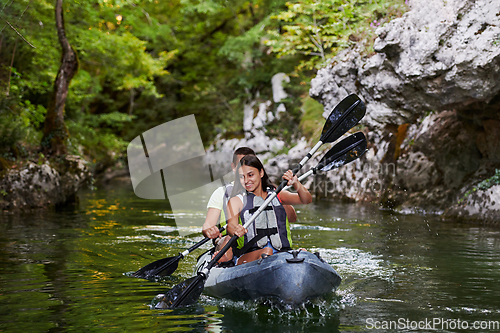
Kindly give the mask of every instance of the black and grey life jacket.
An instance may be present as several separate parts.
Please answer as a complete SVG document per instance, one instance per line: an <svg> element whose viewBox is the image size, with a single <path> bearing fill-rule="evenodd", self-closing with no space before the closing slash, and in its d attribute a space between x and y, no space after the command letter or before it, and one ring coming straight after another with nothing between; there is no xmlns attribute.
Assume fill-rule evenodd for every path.
<svg viewBox="0 0 500 333"><path fill-rule="evenodd" d="M252 225L247 228L248 232L244 236L239 238L236 247L235 253L238 257L243 254L266 246L269 240L274 249L281 251L290 250L292 243L290 228L286 212L279 199L275 197L262 213L256 219ZM261 205L264 201L263 197L256 196L248 191L244 197L244 206L240 213L240 224L244 225ZM272 192L268 189L268 195Z"/></svg>

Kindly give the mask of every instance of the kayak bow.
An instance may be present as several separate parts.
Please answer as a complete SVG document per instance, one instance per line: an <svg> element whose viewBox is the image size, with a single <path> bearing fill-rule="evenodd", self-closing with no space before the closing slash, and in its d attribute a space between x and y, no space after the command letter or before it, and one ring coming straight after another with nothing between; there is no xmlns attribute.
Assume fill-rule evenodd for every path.
<svg viewBox="0 0 500 333"><path fill-rule="evenodd" d="M305 251L291 251L278 253L255 261L227 268L213 267L205 283L204 292L209 295L220 298L225 298L233 300L250 300L262 298L276 298L288 304L297 305L309 300L331 292L337 289L341 282L341 278L336 271L316 254ZM211 260L211 253L207 251L198 261L196 273Z"/></svg>

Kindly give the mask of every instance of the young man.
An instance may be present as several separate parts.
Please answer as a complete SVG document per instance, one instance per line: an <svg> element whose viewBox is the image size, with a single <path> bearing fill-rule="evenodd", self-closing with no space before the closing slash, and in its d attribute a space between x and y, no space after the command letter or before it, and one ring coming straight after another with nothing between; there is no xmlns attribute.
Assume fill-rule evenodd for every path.
<svg viewBox="0 0 500 333"><path fill-rule="evenodd" d="M221 237L219 230L218 223L222 226L226 224L226 220L228 220L226 208L233 188L233 182L220 187L215 190L208 201L207 208L208 209L206 219L202 227L202 232L204 236L213 239ZM234 151L231 167L234 172L238 163L243 156L250 155L255 155L255 153L251 148L245 147L240 147Z"/></svg>

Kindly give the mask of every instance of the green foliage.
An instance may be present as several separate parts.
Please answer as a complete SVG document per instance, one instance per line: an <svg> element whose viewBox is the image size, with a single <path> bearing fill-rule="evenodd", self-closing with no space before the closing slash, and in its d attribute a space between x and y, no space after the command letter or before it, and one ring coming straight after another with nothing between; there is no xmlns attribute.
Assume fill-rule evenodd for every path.
<svg viewBox="0 0 500 333"><path fill-rule="evenodd" d="M168 60L172 58L176 51L168 52L161 52L157 58L152 58L150 54L143 52L145 51L147 42L140 40L127 31L120 34L106 34L96 29L92 29L83 36L78 39L75 47L79 52L82 69L85 71L93 72L101 77L100 83L111 82L110 87L118 91L123 90L138 89L142 89L145 93L160 97L156 90L153 80L155 76L161 76L169 73L164 68L167 64ZM92 63L86 60L92 58ZM93 45L90 49L88 44Z"/></svg>
<svg viewBox="0 0 500 333"><path fill-rule="evenodd" d="M78 147L102 141L99 149L121 149L122 145L116 144L116 139L130 122L131 116L120 112L123 100L129 101L131 93L144 96L161 97L154 82L157 78L168 74L165 68L175 54L176 50L152 52L148 48L148 41L135 34L143 31L141 24L149 25L142 8L128 1L75 1L63 2L64 9L66 33L70 43L77 52L80 60L80 69L72 82L66 103L66 117L72 124L69 135L73 135L71 142ZM54 21L54 1L42 0L38 1L20 0L15 2L11 1L2 6L4 18L15 24L16 28L34 47L18 38L18 34L7 27L1 32L0 63L0 77L5 78L10 74L11 80L1 79L0 93L3 142L2 149L15 157L19 155L14 153L21 143L27 144L35 150L40 140L47 103L51 93L54 80L60 64L61 52ZM136 22L141 29L134 29L131 22ZM10 61L14 55L14 66L10 69ZM95 132L84 130L93 126ZM153 5L152 1L143 1L147 5ZM125 16L129 23L122 25ZM11 111L18 116L9 116ZM81 133L93 136L88 138ZM97 110L97 114L90 113Z"/></svg>
<svg viewBox="0 0 500 333"><path fill-rule="evenodd" d="M45 115L47 111L43 105L33 105L29 100L25 100L27 101L20 102L21 111L20 115L20 119L21 119L25 127L32 127L35 129L39 128L44 121Z"/></svg>
<svg viewBox="0 0 500 333"><path fill-rule="evenodd" d="M243 34L236 36L229 36L219 51L220 55L224 56L229 60L242 65L243 66L247 66L250 61L256 57L262 56L263 50L259 46L261 39L265 37L267 33L263 27L270 25L270 18L266 17L257 25L256 25Z"/></svg>
<svg viewBox="0 0 500 333"><path fill-rule="evenodd" d="M399 16L404 10L404 2L400 0L375 0L367 2L362 0L302 0L286 3L287 9L272 18L278 22L279 29L269 30L269 39L265 43L279 57L299 54L303 55L297 69L310 69L322 67L341 50L364 38L373 40L373 31L378 26L386 22L395 16Z"/></svg>
<svg viewBox="0 0 500 333"><path fill-rule="evenodd" d="M320 105L309 99L302 100L307 93L311 72L295 70L315 68L332 57L340 49L353 43L353 36L366 37L375 30L368 24L384 22L400 12L402 0L373 0L366 2L351 0L328 0L323 2L306 0L289 3L284 0L174 0L168 1L146 0L64 0L64 15L68 40L78 54L80 67L71 83L65 107L65 117L70 135L70 152L82 155L103 166L124 155L125 143L144 131L162 123L190 114L196 116L202 139L207 147L218 133L228 138L242 136L243 106L251 101L263 102L272 99L271 78L275 73L286 72L292 80L286 86L289 97L282 101L288 111L269 126L268 133L288 140L300 134L297 130L298 122L308 137L314 136L315 121L321 120ZM34 151L40 139L44 115L60 63L61 51L54 23L54 0L17 0L7 2L3 7L2 18L14 23L17 29L35 48L22 41L12 29L6 28L1 32L0 65L0 106L1 130L5 132L5 150L12 154L21 147L32 146ZM12 69L10 64L15 46L16 50ZM306 113L302 117L301 104Z"/></svg>
<svg viewBox="0 0 500 333"><path fill-rule="evenodd" d="M483 181L478 184L477 188L481 190L486 190L496 185L500 185L500 169L496 169L495 172L495 174L491 177Z"/></svg>
<svg viewBox="0 0 500 333"><path fill-rule="evenodd" d="M0 124L0 154L5 157L12 158L16 156L15 152L18 144L25 138L26 134L26 128L23 123L21 119L13 115L3 115Z"/></svg>
<svg viewBox="0 0 500 333"><path fill-rule="evenodd" d="M300 124L300 128L302 132L305 136L308 141L318 138L319 139L324 121L324 119L322 115L324 111L323 105L318 102L310 97L308 96L302 100L302 108L304 113L301 119Z"/></svg>
<svg viewBox="0 0 500 333"><path fill-rule="evenodd" d="M96 116L92 115L86 115L77 122L71 121L66 122L68 129L72 135L69 140L69 153L72 154L82 155L92 162L96 171L100 171L107 166L112 164L115 159L124 158L128 142L124 140L114 133L114 129L119 129L123 128L125 124L133 120L134 116L125 115L118 112L108 114L104 114Z"/></svg>
<svg viewBox="0 0 500 333"><path fill-rule="evenodd" d="M37 145L41 138L41 134L39 130L45 117L46 109L41 105L34 105L29 101L21 102L17 105L4 99L0 113L0 154L5 157L13 160L19 157L26 155L26 146Z"/></svg>
<svg viewBox="0 0 500 333"><path fill-rule="evenodd" d="M215 1L199 1L185 0L181 0L181 4L185 6L182 11L182 12L186 14L191 13L191 14L197 12L203 14L216 14L223 10L224 10L224 6L220 4Z"/></svg>
<svg viewBox="0 0 500 333"><path fill-rule="evenodd" d="M84 122L87 125L95 128L104 127L104 126L109 128L122 129L125 125L137 117L133 115L124 114L119 112L113 112L111 113L95 115L86 115Z"/></svg>
<svg viewBox="0 0 500 333"><path fill-rule="evenodd" d="M465 193L463 198L459 200L458 204L461 204L469 195L478 190L480 190L484 191L496 185L500 185L500 169L495 169L495 174L491 177L482 181L475 187Z"/></svg>

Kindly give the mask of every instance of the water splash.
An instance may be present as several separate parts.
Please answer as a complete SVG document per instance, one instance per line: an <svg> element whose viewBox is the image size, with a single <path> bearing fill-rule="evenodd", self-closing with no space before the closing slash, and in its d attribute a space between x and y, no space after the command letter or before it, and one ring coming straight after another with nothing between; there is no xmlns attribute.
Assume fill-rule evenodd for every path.
<svg viewBox="0 0 500 333"><path fill-rule="evenodd" d="M344 277L348 276L352 277L353 276L360 278L371 278L375 277L392 282L395 270L389 266L382 258L382 256L363 251L359 249L353 249L342 247L335 249L311 249L311 251L318 251L327 263L335 267L339 274Z"/></svg>
<svg viewBox="0 0 500 333"><path fill-rule="evenodd" d="M291 230L310 230L329 231L338 231L347 232L352 230L350 229L334 228L318 226L314 225L305 225L295 224L291 224Z"/></svg>

